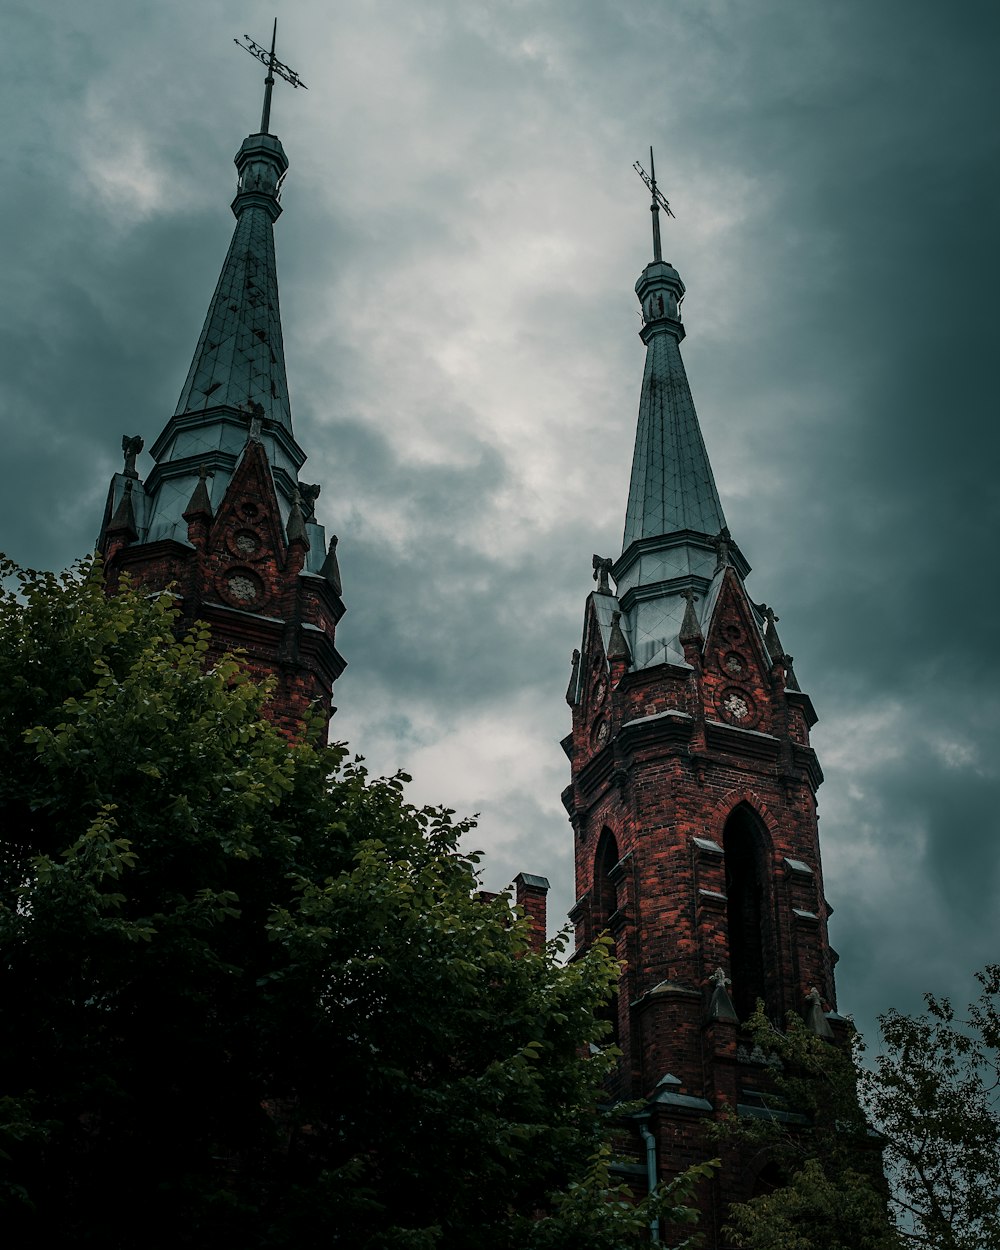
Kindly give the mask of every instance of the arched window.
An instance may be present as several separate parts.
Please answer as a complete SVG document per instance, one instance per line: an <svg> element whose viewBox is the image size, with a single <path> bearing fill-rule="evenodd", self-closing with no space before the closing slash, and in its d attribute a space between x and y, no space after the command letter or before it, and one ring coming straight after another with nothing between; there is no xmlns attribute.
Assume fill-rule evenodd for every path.
<svg viewBox="0 0 1000 1250"><path fill-rule="evenodd" d="M606 929L610 919L619 909L618 888L611 874L620 859L616 838L610 829L604 828L599 838L595 856L593 886L593 931L595 935ZM597 1010L597 1017L607 1019L611 1025L610 1040L617 1045L620 1038L619 1011L623 1006L617 994Z"/></svg>
<svg viewBox="0 0 1000 1250"><path fill-rule="evenodd" d="M611 876L612 871L619 861L619 853L616 839L610 829L604 828L600 836L595 857L594 884L593 898L594 908L595 933L606 927L610 918L618 909L617 887Z"/></svg>
<svg viewBox="0 0 1000 1250"><path fill-rule="evenodd" d="M758 818L747 805L739 805L729 816L723 829L723 845L725 860L730 969L733 1006L742 1021L753 1013L757 999L762 999L770 1011L775 1006L769 1001L767 969L765 951L771 922L766 886L766 848L765 837Z"/></svg>
<svg viewBox="0 0 1000 1250"><path fill-rule="evenodd" d="M788 1177L776 1161L770 1161L759 1171L754 1181L751 1198L767 1196L788 1183Z"/></svg>

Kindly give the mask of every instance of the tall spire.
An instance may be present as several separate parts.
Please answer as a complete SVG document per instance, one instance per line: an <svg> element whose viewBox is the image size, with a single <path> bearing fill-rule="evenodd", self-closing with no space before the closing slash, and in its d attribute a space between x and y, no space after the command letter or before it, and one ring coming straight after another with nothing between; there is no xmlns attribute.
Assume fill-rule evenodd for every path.
<svg viewBox="0 0 1000 1250"><path fill-rule="evenodd" d="M649 175L637 161L635 167L651 192L654 259L644 268L635 288L643 312L640 334L647 351L639 403L637 430L621 557L616 563L615 578L637 667L663 662L684 662L679 636L687 607L682 591L696 591L704 604L717 557L711 540L726 524L680 352L685 332L679 309L686 290L677 270L662 258L659 213L674 215L656 182L651 150ZM738 552L733 561L742 573L750 571Z"/></svg>
<svg viewBox="0 0 1000 1250"><path fill-rule="evenodd" d="M662 317L658 322L647 322L643 327L647 350L639 407L636 438L622 550L639 539L652 539L687 530L713 536L725 526L725 520L679 348L680 325ZM664 297L657 291L653 292L647 304ZM646 267L645 279L653 266Z"/></svg>
<svg viewBox="0 0 1000 1250"><path fill-rule="evenodd" d="M280 191L289 164L280 141L269 133L272 92L276 74L295 87L306 87L295 72L275 57L277 23L275 18L269 52L245 35L245 44L234 41L267 67L260 130L246 139L234 160L239 174L237 194L231 206L238 224L174 415L223 406L241 410L248 404L262 406L264 417L292 430L279 310L273 226L281 212Z"/></svg>
<svg viewBox="0 0 1000 1250"><path fill-rule="evenodd" d="M292 431L280 317L273 226L281 212L280 185L289 164L279 140L266 134L248 136L235 159L239 175L237 194L231 207L238 221L174 415L227 407L240 411L249 403L262 404L265 416Z"/></svg>
<svg viewBox="0 0 1000 1250"><path fill-rule="evenodd" d="M298 734L310 707L317 706L328 719L333 682L345 666L335 647L335 627L344 610L334 537L329 549L314 507L321 486L298 481L305 456L293 436L280 320L273 227L281 212L280 191L289 163L279 139L269 132L273 86L277 76L297 87L306 85L275 56L276 22L269 51L245 37L246 49L266 67L261 128L245 138L235 158L239 181L231 207L237 222L177 406L150 449L154 465L143 483L134 462L144 445L141 436L123 436L124 469L112 478L100 541L108 586L115 589L123 573L151 589L173 588L182 629L201 619L211 627L210 661L227 652L240 651L253 675L274 680L268 715L291 734Z"/></svg>
<svg viewBox="0 0 1000 1250"><path fill-rule="evenodd" d="M663 255L659 226L665 208L650 161L650 174L637 167L652 194L653 255L637 282L646 355L622 554L612 563L592 557L597 588L586 597L581 642L567 694L573 730L560 742L570 762L571 784L561 793L574 837L576 954L609 940L622 971L611 1017L618 1059L606 1078L608 1103L639 1105L632 1144L647 1161L650 1193L695 1156L713 1153L717 1122L731 1111L758 1114L762 1072L742 1030L758 1005L779 1025L796 1009L814 1034L849 1050L850 1040L836 1015L835 954L829 945L814 797L823 776L808 737L816 713L795 680L770 607L751 603L743 580L750 571L725 522L680 353L683 281ZM732 1203L745 1202L759 1187L761 1157L750 1141L729 1151L704 1214L705 1245L720 1250L731 1243L722 1231Z"/></svg>
<svg viewBox="0 0 1000 1250"><path fill-rule="evenodd" d="M156 462L146 484L146 539L179 538L186 532L183 514L203 462L214 471L213 498L221 497L246 442L248 423L253 416L258 422L284 514L290 508L298 472L305 458L293 437L279 305L273 226L281 213L280 193L289 162L279 139L268 132L275 74L296 87L306 85L275 56L276 21L269 51L244 35L244 48L267 68L260 131L246 137L234 159L238 174L236 194L231 206L237 223L174 414L150 450Z"/></svg>

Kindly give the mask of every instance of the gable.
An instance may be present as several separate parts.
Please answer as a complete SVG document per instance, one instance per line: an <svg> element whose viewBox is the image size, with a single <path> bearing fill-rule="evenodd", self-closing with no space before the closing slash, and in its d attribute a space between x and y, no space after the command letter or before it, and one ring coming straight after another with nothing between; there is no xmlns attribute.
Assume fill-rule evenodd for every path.
<svg viewBox="0 0 1000 1250"><path fill-rule="evenodd" d="M725 570L705 631L703 658L703 684L706 719L726 722L742 728L771 732L772 692L771 663L765 648L757 615L737 574L731 567Z"/></svg>

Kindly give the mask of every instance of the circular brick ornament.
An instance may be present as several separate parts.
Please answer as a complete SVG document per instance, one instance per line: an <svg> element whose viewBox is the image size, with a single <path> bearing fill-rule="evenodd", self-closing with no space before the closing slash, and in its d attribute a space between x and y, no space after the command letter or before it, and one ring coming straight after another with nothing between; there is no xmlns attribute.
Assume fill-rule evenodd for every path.
<svg viewBox="0 0 1000 1250"><path fill-rule="evenodd" d="M724 656L722 664L724 671L734 676L738 676L746 671L747 665L743 657L737 651L730 651Z"/></svg>
<svg viewBox="0 0 1000 1250"><path fill-rule="evenodd" d="M241 606L256 605L262 597L262 585L259 578L252 572L248 570L234 570L225 577L223 584L225 596L229 601Z"/></svg>
<svg viewBox="0 0 1000 1250"><path fill-rule="evenodd" d="M758 718L758 712L753 698L746 690L731 685L723 690L717 700L717 707L720 714L725 721L741 727L748 727L754 724Z"/></svg>
<svg viewBox="0 0 1000 1250"><path fill-rule="evenodd" d="M248 527L243 527L230 532L227 537L227 544L231 552L242 559L258 560L265 554L263 541L259 534Z"/></svg>
<svg viewBox="0 0 1000 1250"><path fill-rule="evenodd" d="M595 726L592 733L592 744L595 749L601 748L607 741L610 734L610 725L607 717L602 717Z"/></svg>

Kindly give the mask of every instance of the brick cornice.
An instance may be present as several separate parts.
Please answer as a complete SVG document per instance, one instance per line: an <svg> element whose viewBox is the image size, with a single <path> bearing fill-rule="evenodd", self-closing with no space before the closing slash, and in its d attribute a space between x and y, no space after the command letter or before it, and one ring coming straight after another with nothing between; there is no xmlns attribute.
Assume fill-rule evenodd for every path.
<svg viewBox="0 0 1000 1250"><path fill-rule="evenodd" d="M633 719L622 725L616 738L622 752L627 753L658 747L673 748L673 753L682 748L686 748L690 742L694 731L694 720L688 713L674 710Z"/></svg>
<svg viewBox="0 0 1000 1250"><path fill-rule="evenodd" d="M346 611L346 605L325 576L304 569L299 575L302 584L308 587L309 591L317 595L329 609L335 623L339 623Z"/></svg>
<svg viewBox="0 0 1000 1250"><path fill-rule="evenodd" d="M706 744L711 749L761 761L772 762L778 760L781 745L780 740L772 735L725 724L721 722L706 720L705 725Z"/></svg>
<svg viewBox="0 0 1000 1250"><path fill-rule="evenodd" d="M615 753L611 742L583 766L577 775L578 791L584 795L591 796L608 782L615 765Z"/></svg>
<svg viewBox="0 0 1000 1250"><path fill-rule="evenodd" d="M196 554L196 549L189 543L185 543L172 538L166 538L147 543L131 545L121 548L110 563L121 569L146 564L169 557L186 561L191 560Z"/></svg>
<svg viewBox="0 0 1000 1250"><path fill-rule="evenodd" d="M786 688L783 693L788 704L799 708L803 711L807 724L810 729L817 723L819 718L816 712L810 696L800 691L791 690Z"/></svg>
<svg viewBox="0 0 1000 1250"><path fill-rule="evenodd" d="M816 753L813 748L793 743L792 750L793 762L795 769L805 775L813 792L817 790L824 780L824 776Z"/></svg>

